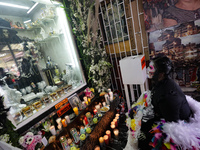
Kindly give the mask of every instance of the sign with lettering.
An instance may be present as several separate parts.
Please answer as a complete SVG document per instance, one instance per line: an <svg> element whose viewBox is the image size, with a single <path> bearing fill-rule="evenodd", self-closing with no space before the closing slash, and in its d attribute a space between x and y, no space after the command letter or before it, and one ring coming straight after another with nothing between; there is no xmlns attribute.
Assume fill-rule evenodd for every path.
<svg viewBox="0 0 200 150"><path fill-rule="evenodd" d="M55 105L55 109L61 108L60 107L68 102L68 98L66 98L60 102L59 103Z"/></svg>
<svg viewBox="0 0 200 150"><path fill-rule="evenodd" d="M67 104L57 111L58 118L59 117L60 117L72 108L69 102L68 104Z"/></svg>

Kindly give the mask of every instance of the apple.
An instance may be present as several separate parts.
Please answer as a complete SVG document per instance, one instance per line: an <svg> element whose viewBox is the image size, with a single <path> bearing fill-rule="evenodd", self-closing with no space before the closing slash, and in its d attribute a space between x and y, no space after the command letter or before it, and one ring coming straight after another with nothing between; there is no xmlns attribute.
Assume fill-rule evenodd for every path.
<svg viewBox="0 0 200 150"><path fill-rule="evenodd" d="M80 139L81 141L82 139L82 141L86 139L86 138L85 134L81 134Z"/></svg>
<svg viewBox="0 0 200 150"><path fill-rule="evenodd" d="M93 118L94 125L95 124L99 121L98 120L97 118Z"/></svg>
<svg viewBox="0 0 200 150"><path fill-rule="evenodd" d="M89 133L87 134L91 133L91 128L89 126L86 130L86 133Z"/></svg>
<svg viewBox="0 0 200 150"><path fill-rule="evenodd" d="M77 150L77 148L75 147L71 147L70 150Z"/></svg>

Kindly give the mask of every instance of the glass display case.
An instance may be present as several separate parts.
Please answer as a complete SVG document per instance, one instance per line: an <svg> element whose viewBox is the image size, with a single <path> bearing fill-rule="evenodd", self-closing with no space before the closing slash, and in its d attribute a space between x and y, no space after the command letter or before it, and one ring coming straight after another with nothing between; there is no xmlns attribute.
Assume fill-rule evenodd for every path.
<svg viewBox="0 0 200 150"><path fill-rule="evenodd" d="M42 114L61 101L86 85L85 77L82 70L72 32L64 10L60 2L48 0L17 0L13 1L9 0L3 0L0 5L0 63L0 77L1 87L0 89L1 95L4 95L4 103L6 107L10 107L10 118L17 129L22 127L38 116Z"/></svg>

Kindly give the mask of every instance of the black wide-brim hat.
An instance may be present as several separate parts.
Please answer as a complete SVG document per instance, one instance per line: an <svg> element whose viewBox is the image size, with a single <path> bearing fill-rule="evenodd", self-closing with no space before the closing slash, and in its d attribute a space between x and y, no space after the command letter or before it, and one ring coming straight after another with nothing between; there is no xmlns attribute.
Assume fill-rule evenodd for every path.
<svg viewBox="0 0 200 150"><path fill-rule="evenodd" d="M0 19L0 41L1 43L8 42L12 44L13 43L21 43L22 41L17 35L17 31L11 28L10 24L11 23L1 18ZM9 35L9 37L7 38L4 36L3 31L4 30L6 29L8 31Z"/></svg>

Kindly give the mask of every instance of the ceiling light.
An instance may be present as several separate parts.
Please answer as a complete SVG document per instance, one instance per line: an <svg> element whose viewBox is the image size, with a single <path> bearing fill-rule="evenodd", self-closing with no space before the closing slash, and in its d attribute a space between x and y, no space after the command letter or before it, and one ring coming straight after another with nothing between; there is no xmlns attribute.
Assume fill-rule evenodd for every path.
<svg viewBox="0 0 200 150"><path fill-rule="evenodd" d="M31 18L30 20L24 21L24 23L26 23L31 22Z"/></svg>
<svg viewBox="0 0 200 150"><path fill-rule="evenodd" d="M0 2L0 5L12 7L24 9L29 9L29 7L18 5L8 3Z"/></svg>
<svg viewBox="0 0 200 150"><path fill-rule="evenodd" d="M38 4L38 2L37 2L28 10L27 14L29 14Z"/></svg>

